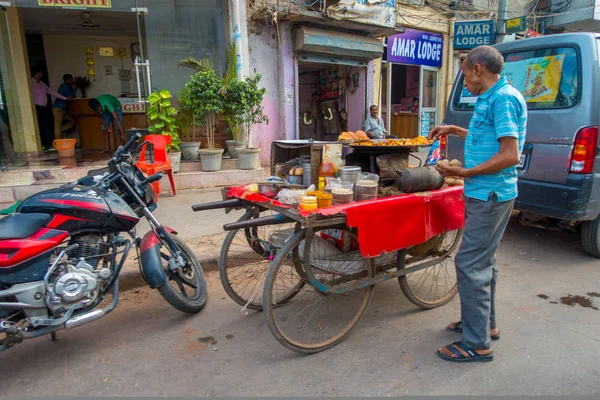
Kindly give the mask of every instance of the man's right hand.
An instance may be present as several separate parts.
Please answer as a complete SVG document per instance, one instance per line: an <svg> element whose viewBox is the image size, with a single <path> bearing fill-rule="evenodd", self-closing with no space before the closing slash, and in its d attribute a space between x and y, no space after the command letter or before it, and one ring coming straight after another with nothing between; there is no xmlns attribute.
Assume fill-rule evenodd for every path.
<svg viewBox="0 0 600 400"><path fill-rule="evenodd" d="M446 136L453 133L455 131L455 127L451 125L438 125L433 128L429 133L428 138L431 140L436 140L440 138L442 136Z"/></svg>

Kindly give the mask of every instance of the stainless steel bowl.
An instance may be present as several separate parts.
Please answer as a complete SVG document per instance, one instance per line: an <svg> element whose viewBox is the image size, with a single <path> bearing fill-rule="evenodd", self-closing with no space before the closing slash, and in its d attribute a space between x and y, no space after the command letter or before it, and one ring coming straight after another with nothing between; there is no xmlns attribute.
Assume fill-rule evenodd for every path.
<svg viewBox="0 0 600 400"><path fill-rule="evenodd" d="M263 196L271 198L276 196L279 192L281 190L289 186L283 183L271 182L258 182L258 188L259 194L263 195Z"/></svg>

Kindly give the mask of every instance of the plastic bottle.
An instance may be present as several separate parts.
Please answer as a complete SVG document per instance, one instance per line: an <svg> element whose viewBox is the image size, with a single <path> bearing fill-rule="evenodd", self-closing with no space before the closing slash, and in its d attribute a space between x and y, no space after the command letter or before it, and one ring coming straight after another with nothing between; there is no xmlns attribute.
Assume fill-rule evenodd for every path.
<svg viewBox="0 0 600 400"><path fill-rule="evenodd" d="M319 170L319 179L318 190L324 190L326 183L326 177L334 177L335 173L335 166L331 160L331 156L328 149L326 150Z"/></svg>

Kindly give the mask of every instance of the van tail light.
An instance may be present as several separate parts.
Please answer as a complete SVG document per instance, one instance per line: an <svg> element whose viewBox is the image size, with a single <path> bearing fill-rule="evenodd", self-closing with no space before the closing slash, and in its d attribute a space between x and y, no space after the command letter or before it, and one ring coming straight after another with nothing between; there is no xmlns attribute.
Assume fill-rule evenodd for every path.
<svg viewBox="0 0 600 400"><path fill-rule="evenodd" d="M578 174L589 174L593 172L594 164L598 149L598 127L586 127L578 131L576 135L571 161L570 172Z"/></svg>
<svg viewBox="0 0 600 400"><path fill-rule="evenodd" d="M447 137L446 135L442 135L439 140L440 142L440 157L441 159L445 159L447 156Z"/></svg>

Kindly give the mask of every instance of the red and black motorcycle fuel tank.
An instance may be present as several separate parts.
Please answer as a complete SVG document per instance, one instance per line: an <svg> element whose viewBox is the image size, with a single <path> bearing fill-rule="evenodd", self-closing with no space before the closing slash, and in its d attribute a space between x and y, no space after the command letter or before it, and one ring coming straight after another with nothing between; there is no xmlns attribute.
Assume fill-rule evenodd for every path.
<svg viewBox="0 0 600 400"><path fill-rule="evenodd" d="M17 213L46 213L52 215L52 220L48 223L47 228L68 231L70 235L86 232L118 232L129 231L139 222L139 218L127 203L115 193L103 189L73 185L49 190L38 193L24 200L18 208Z"/></svg>

